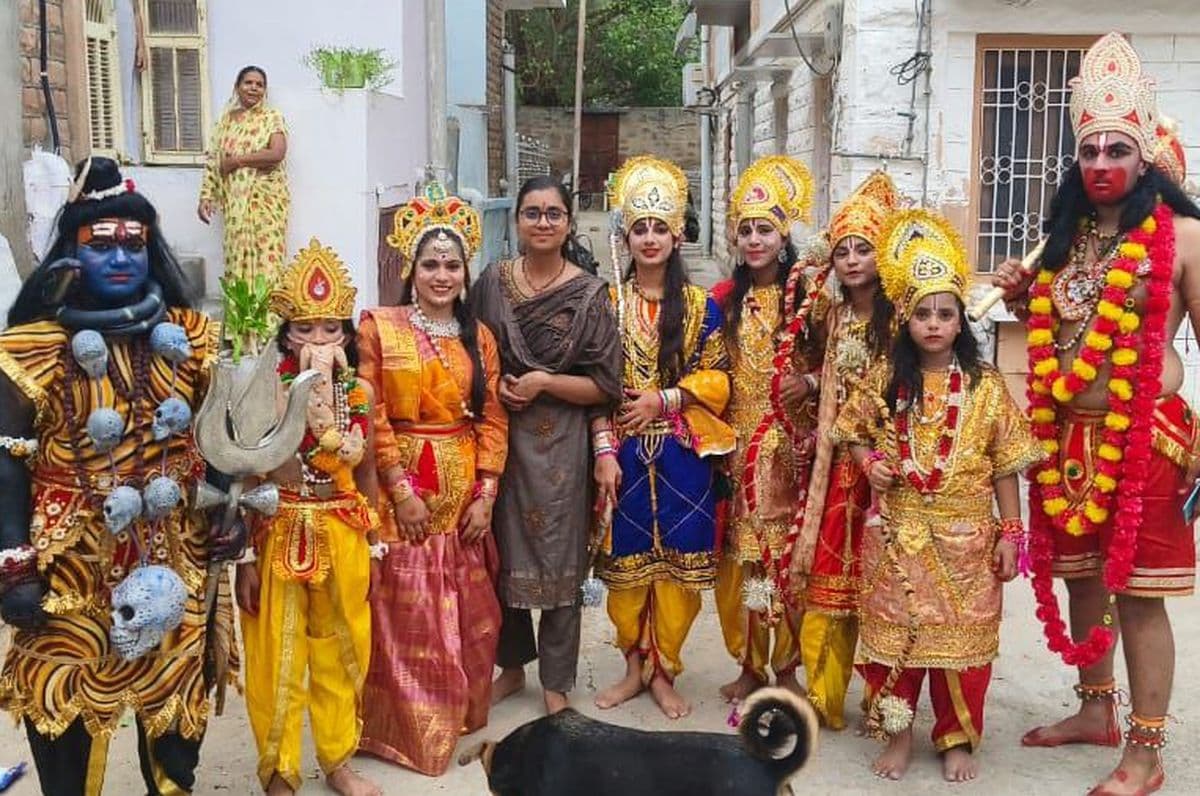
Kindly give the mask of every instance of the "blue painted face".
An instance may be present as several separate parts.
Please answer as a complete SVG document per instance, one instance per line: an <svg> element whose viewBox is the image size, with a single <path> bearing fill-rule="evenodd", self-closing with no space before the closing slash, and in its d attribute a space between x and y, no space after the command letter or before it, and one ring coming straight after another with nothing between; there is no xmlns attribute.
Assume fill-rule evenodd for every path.
<svg viewBox="0 0 1200 796"><path fill-rule="evenodd" d="M130 219L101 219L79 229L77 258L82 265L81 284L87 295L103 307L117 307L131 303L142 295L149 273L149 256L147 248L147 231L140 222Z"/></svg>

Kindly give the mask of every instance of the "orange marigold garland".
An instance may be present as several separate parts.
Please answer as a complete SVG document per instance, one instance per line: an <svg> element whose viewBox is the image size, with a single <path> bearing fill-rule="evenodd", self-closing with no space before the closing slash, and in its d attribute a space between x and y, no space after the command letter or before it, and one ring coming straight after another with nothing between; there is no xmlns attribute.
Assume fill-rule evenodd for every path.
<svg viewBox="0 0 1200 796"><path fill-rule="evenodd" d="M1153 410L1160 391L1166 322L1174 261L1173 211L1160 201L1153 214L1127 235L1107 272L1093 327L1085 336L1083 347L1068 373L1062 373L1054 345L1058 326L1050 291L1055 272L1041 269L1030 292L1028 332L1029 372L1027 384L1033 433L1041 442L1049 457L1031 470L1031 552L1033 556L1033 586L1049 647L1071 665L1087 667L1099 660L1114 644L1110 611L1082 644L1070 641L1052 587L1051 569L1053 558L1051 525L1073 535L1093 533L1108 519L1115 494L1117 514L1104 572L1105 586L1112 595L1123 590L1132 571L1150 451ZM1057 403L1068 403L1095 380L1107 357L1111 365L1108 387L1108 402L1097 465L1082 512L1070 506L1065 496L1059 437ZM1143 317L1138 316L1128 299L1142 261L1150 260L1147 301Z"/></svg>

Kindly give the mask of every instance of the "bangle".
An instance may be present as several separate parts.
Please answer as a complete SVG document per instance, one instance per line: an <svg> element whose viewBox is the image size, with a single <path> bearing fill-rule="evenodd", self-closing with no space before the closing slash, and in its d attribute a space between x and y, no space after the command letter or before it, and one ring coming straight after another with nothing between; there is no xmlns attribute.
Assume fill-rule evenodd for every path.
<svg viewBox="0 0 1200 796"><path fill-rule="evenodd" d="M388 491L391 498L394 503L402 503L415 496L416 492L410 477L407 476L398 480L388 487Z"/></svg>
<svg viewBox="0 0 1200 796"><path fill-rule="evenodd" d="M1004 518L999 521L999 535L1001 540L1011 542L1019 547L1026 537L1026 530L1022 520L1019 518Z"/></svg>
<svg viewBox="0 0 1200 796"><path fill-rule="evenodd" d="M869 476L871 468L875 463L886 460L886 455L878 450L870 450L864 458L860 466L864 475Z"/></svg>
<svg viewBox="0 0 1200 796"><path fill-rule="evenodd" d="M388 543L380 541L369 545L369 552L371 560L382 560L388 551Z"/></svg>
<svg viewBox="0 0 1200 796"><path fill-rule="evenodd" d="M498 494L498 479L491 476L485 476L476 482L472 493L473 499L479 499L481 498L494 501Z"/></svg>
<svg viewBox="0 0 1200 796"><path fill-rule="evenodd" d="M593 454L595 460L598 460L604 457L609 456L616 458L617 456L617 449L611 447L604 448L595 450Z"/></svg>
<svg viewBox="0 0 1200 796"><path fill-rule="evenodd" d="M0 451L7 450L11 456L20 459L31 459L37 454L38 448L38 441L34 439L5 436L0 436Z"/></svg>
<svg viewBox="0 0 1200 796"><path fill-rule="evenodd" d="M658 391L658 395L660 403L660 414L665 416L680 411L682 407L682 390L679 388L671 388Z"/></svg>

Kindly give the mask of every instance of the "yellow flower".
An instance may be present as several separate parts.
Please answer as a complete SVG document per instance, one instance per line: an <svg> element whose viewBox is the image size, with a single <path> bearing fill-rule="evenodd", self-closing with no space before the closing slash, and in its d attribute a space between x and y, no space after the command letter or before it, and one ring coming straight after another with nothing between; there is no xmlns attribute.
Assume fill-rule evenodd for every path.
<svg viewBox="0 0 1200 796"><path fill-rule="evenodd" d="M1052 344L1054 340L1053 333L1048 329L1034 329L1029 332L1027 336L1027 342L1029 346L1043 346Z"/></svg>
<svg viewBox="0 0 1200 796"><path fill-rule="evenodd" d="M1072 365L1072 371L1082 379L1089 382L1094 381L1097 376L1097 369L1093 366L1082 359L1075 359Z"/></svg>
<svg viewBox="0 0 1200 796"><path fill-rule="evenodd" d="M1073 536L1082 536L1084 532L1084 529L1081 521L1078 515L1074 515L1067 521L1065 529L1067 533Z"/></svg>
<svg viewBox="0 0 1200 796"><path fill-rule="evenodd" d="M1056 273L1047 269L1040 269L1037 275L1036 281L1042 285L1048 285L1052 283Z"/></svg>
<svg viewBox="0 0 1200 796"><path fill-rule="evenodd" d="M1045 385L1043 381L1039 379L1032 382L1031 389L1033 393L1040 395L1046 395L1050 393L1049 388Z"/></svg>
<svg viewBox="0 0 1200 796"><path fill-rule="evenodd" d="M1116 480L1109 476L1102 473L1097 473L1093 480L1094 484L1099 491L1105 494L1113 493L1117 486Z"/></svg>
<svg viewBox="0 0 1200 796"><path fill-rule="evenodd" d="M1131 419L1129 416L1113 411L1106 413L1105 424L1109 429L1120 432L1127 430L1131 424Z"/></svg>
<svg viewBox="0 0 1200 796"><path fill-rule="evenodd" d="M1037 476L1038 483L1047 486L1052 486L1060 483L1062 479L1061 472L1053 468L1048 468L1039 472Z"/></svg>
<svg viewBox="0 0 1200 796"><path fill-rule="evenodd" d="M1129 401L1132 397L1132 385L1128 380L1120 378L1109 379L1108 390L1122 400Z"/></svg>
<svg viewBox="0 0 1200 796"><path fill-rule="evenodd" d="M1049 357L1036 363L1034 367L1034 374L1040 377L1044 377L1058 369L1058 361L1056 357Z"/></svg>
<svg viewBox="0 0 1200 796"><path fill-rule="evenodd" d="M1123 312L1118 320L1120 331L1125 334L1130 334L1138 329L1140 325L1140 318L1136 313L1130 312Z"/></svg>
<svg viewBox="0 0 1200 796"><path fill-rule="evenodd" d="M1031 313L1039 315L1047 315L1051 313L1052 309L1052 303L1050 298L1042 296L1030 299L1029 308Z"/></svg>
<svg viewBox="0 0 1200 796"><path fill-rule="evenodd" d="M1087 346L1101 351L1107 351L1112 347L1113 343L1111 336L1095 331L1091 331L1086 336L1085 341Z"/></svg>
<svg viewBox="0 0 1200 796"><path fill-rule="evenodd" d="M1111 356L1112 364L1122 366L1129 366L1135 364L1138 360L1138 354L1135 349L1125 348L1119 348L1114 350Z"/></svg>
<svg viewBox="0 0 1200 796"><path fill-rule="evenodd" d="M1118 448L1108 443L1103 443L1099 446L1098 455L1102 458L1111 462L1120 462L1123 457L1123 452Z"/></svg>
<svg viewBox="0 0 1200 796"><path fill-rule="evenodd" d="M1066 387L1065 378L1060 377L1054 381L1052 388L1052 392L1055 399L1062 403L1068 403L1074 398L1074 394Z"/></svg>
<svg viewBox="0 0 1200 796"><path fill-rule="evenodd" d="M1103 523L1108 519L1109 511L1101 507L1089 500L1086 505L1084 510L1087 517L1092 523L1098 525Z"/></svg>
<svg viewBox="0 0 1200 796"><path fill-rule="evenodd" d="M1031 411L1031 420L1036 423L1053 423L1056 418L1056 412L1053 408L1039 407Z"/></svg>
<svg viewBox="0 0 1200 796"><path fill-rule="evenodd" d="M1129 272L1117 269L1112 269L1107 272L1106 281L1109 285L1123 289L1127 289L1131 287L1133 283L1133 277Z"/></svg>
<svg viewBox="0 0 1200 796"><path fill-rule="evenodd" d="M1049 456L1056 454L1060 448L1059 441L1052 439L1041 440L1044 452Z"/></svg>
<svg viewBox="0 0 1200 796"><path fill-rule="evenodd" d="M1125 242L1120 245L1119 250L1122 257L1138 260L1144 260L1147 256L1147 252L1144 245L1132 242Z"/></svg>
<svg viewBox="0 0 1200 796"><path fill-rule="evenodd" d="M1049 517L1055 517L1059 515L1068 508L1068 501L1064 498L1055 498L1044 501L1043 509Z"/></svg>
<svg viewBox="0 0 1200 796"><path fill-rule="evenodd" d="M1101 300L1097 306L1097 311L1099 315L1112 321L1116 322L1120 321L1124 310L1107 300Z"/></svg>
<svg viewBox="0 0 1200 796"><path fill-rule="evenodd" d="M1144 220L1141 225L1141 229L1148 234L1154 234L1157 229L1157 220L1151 215Z"/></svg>

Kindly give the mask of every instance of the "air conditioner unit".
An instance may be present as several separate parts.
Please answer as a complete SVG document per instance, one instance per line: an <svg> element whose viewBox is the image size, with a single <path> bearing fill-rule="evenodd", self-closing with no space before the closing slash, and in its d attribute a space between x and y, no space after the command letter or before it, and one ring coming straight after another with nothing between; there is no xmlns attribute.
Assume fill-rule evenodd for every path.
<svg viewBox="0 0 1200 796"><path fill-rule="evenodd" d="M682 106L687 107L695 107L705 104L701 100L701 90L705 88L705 76L703 66L697 62L684 65L682 72Z"/></svg>

